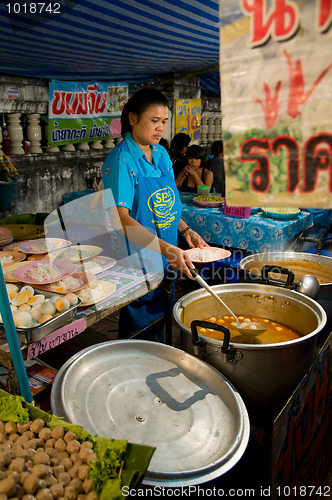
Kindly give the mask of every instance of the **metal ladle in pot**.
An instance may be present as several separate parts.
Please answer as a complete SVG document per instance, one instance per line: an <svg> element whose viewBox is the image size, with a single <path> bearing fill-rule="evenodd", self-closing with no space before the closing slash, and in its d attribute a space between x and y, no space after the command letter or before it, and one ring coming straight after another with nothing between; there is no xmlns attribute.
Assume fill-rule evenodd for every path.
<svg viewBox="0 0 332 500"><path fill-rule="evenodd" d="M189 269L194 279L204 288L221 304L222 304L235 319L236 325L237 330L243 335L248 337L251 336L257 336L265 332L267 328L264 324L257 322L243 322L241 323L237 317L230 309L222 300L205 281L199 274L196 269Z"/></svg>
<svg viewBox="0 0 332 500"><path fill-rule="evenodd" d="M316 277L308 274L302 277L299 281L298 286L296 290L301 293L310 297L314 299L317 297L320 291L320 284Z"/></svg>

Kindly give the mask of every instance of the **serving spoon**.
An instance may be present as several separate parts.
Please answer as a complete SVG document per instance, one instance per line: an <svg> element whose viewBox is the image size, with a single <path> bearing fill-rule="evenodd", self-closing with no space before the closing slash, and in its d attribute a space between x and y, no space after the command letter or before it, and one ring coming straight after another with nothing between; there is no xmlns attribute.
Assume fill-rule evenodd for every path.
<svg viewBox="0 0 332 500"><path fill-rule="evenodd" d="M194 279L214 297L220 304L224 306L231 315L235 318L236 326L237 330L243 335L248 337L251 336L257 336L265 332L267 328L267 326L259 322L240 322L237 317L231 310L213 290L199 274L196 269L189 269Z"/></svg>

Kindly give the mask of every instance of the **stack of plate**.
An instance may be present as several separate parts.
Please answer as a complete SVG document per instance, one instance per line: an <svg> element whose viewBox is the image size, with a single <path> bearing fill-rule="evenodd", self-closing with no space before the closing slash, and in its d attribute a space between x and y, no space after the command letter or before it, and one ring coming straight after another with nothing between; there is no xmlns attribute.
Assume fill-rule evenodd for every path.
<svg viewBox="0 0 332 500"><path fill-rule="evenodd" d="M12 231L6 228L0 227L0 247L1 247L10 243L13 241L13 235Z"/></svg>

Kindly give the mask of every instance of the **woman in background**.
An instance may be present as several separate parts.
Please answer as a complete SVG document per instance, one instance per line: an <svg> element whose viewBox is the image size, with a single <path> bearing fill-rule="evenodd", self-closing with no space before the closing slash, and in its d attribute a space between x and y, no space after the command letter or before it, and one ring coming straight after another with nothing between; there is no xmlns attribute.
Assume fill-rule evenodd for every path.
<svg viewBox="0 0 332 500"><path fill-rule="evenodd" d="M179 173L176 178L176 185L180 191L197 193L197 186L201 186L203 185L211 187L213 182L213 173L205 168L205 157L203 148L198 145L193 145L188 148L186 155L186 165Z"/></svg>
<svg viewBox="0 0 332 500"><path fill-rule="evenodd" d="M178 174L186 165L186 160L185 156L190 143L191 139L189 135L185 133L178 133L174 135L174 136L171 142L170 151L170 155L172 162L174 174L175 179Z"/></svg>

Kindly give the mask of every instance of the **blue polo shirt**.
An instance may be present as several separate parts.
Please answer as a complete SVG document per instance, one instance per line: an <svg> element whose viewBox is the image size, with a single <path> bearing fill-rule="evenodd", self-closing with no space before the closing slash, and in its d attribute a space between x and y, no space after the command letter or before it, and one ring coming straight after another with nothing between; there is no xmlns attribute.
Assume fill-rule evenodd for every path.
<svg viewBox="0 0 332 500"><path fill-rule="evenodd" d="M150 146L154 163L149 162L144 153L133 139L131 133L127 132L123 140L113 149L109 153L104 163L102 170L102 177L104 185L104 206L106 210L112 206L123 206L128 208L130 213L136 214L139 201L136 187L138 184L138 170L143 177L160 177L162 173L160 166L164 166L173 174L172 164L169 156L165 148L159 144L155 146Z"/></svg>

